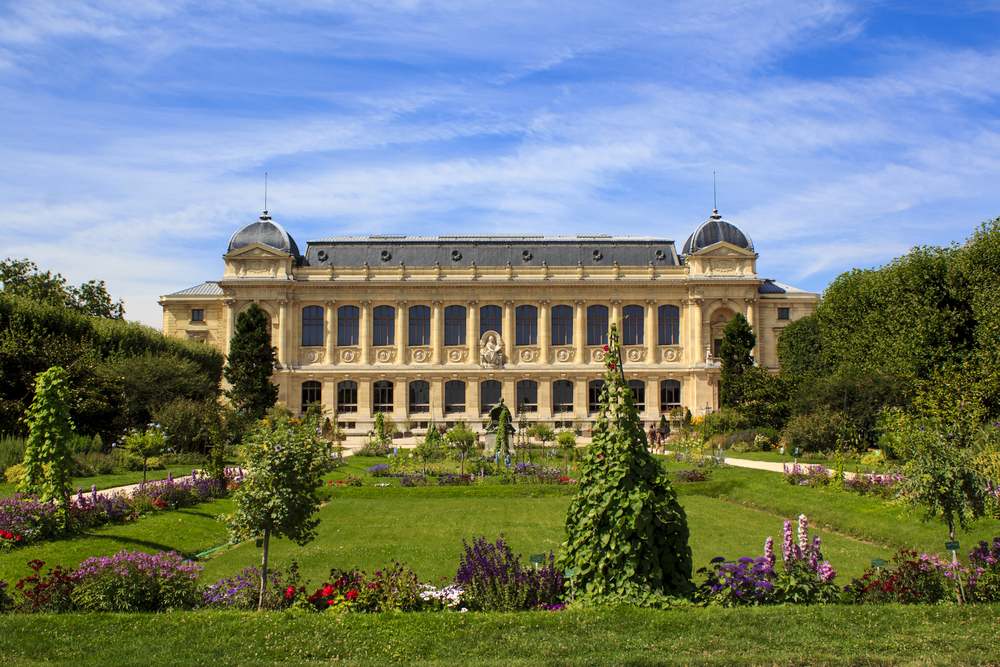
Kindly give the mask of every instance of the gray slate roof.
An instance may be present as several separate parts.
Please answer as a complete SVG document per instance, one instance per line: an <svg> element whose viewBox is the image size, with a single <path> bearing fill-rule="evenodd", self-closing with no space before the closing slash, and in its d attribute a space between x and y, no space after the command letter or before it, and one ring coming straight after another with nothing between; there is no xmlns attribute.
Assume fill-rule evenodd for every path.
<svg viewBox="0 0 1000 667"><path fill-rule="evenodd" d="M612 266L616 260L619 265L646 265L651 262L658 266L675 266L680 264L673 240L648 236L614 236L603 234L599 235L553 236L451 235L435 236L378 235L333 237L310 240L301 264L308 266L361 266L366 262L372 267L380 266L395 267L401 262L408 266L433 266L437 261L442 267L455 266L469 267L472 262L481 267L511 265L515 267L531 266L540 267L543 261L549 266L577 266L580 261L586 266Z"/></svg>
<svg viewBox="0 0 1000 667"><path fill-rule="evenodd" d="M214 281L206 281L205 283L176 292L170 295L200 296L215 296L222 295L223 291L218 282Z"/></svg>
<svg viewBox="0 0 1000 667"><path fill-rule="evenodd" d="M797 288L771 280L765 280L758 288L758 292L762 294L781 294L792 293L805 294L809 293L804 290Z"/></svg>
<svg viewBox="0 0 1000 667"><path fill-rule="evenodd" d="M293 238L278 224L272 221L265 210L265 214L257 221L241 227L231 238L228 248L227 253L256 243L260 243L276 249L296 257L299 255L299 250Z"/></svg>
<svg viewBox="0 0 1000 667"><path fill-rule="evenodd" d="M689 255L720 242L726 242L753 252L753 243L749 236L735 225L722 219L717 212L700 225L688 238L683 247L682 254Z"/></svg>

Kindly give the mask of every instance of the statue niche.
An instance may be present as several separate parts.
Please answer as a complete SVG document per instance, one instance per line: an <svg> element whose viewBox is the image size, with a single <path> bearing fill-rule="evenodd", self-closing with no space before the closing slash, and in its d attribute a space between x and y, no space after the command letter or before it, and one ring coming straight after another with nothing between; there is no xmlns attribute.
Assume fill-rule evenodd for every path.
<svg viewBox="0 0 1000 667"><path fill-rule="evenodd" d="M482 335L479 347L479 363L482 368L489 368L502 369L505 364L502 339L498 333L493 331L488 331Z"/></svg>

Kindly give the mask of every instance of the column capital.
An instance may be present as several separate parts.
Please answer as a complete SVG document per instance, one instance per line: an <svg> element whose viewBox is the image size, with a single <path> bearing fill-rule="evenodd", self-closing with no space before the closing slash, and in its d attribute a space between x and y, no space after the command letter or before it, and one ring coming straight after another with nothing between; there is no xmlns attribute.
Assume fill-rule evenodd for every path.
<svg viewBox="0 0 1000 667"><path fill-rule="evenodd" d="M573 302L577 305L584 305L586 302L586 300L584 299L577 299Z"/></svg>
<svg viewBox="0 0 1000 667"><path fill-rule="evenodd" d="M444 301L442 300L433 300L431 301L432 305L437 306L443 305Z"/></svg>
<svg viewBox="0 0 1000 667"><path fill-rule="evenodd" d="M515 300L503 300L503 304L507 306L512 306L515 304Z"/></svg>
<svg viewBox="0 0 1000 667"><path fill-rule="evenodd" d="M616 306L621 304L623 300L619 299L611 299L610 302L611 304Z"/></svg>
<svg viewBox="0 0 1000 667"><path fill-rule="evenodd" d="M657 302L657 300L655 299L646 299L645 301L647 305L655 305Z"/></svg>
<svg viewBox="0 0 1000 667"><path fill-rule="evenodd" d="M229 307L233 307L237 302L238 301L234 298L227 298L223 300L224 305L228 306Z"/></svg>
<svg viewBox="0 0 1000 667"><path fill-rule="evenodd" d="M372 301L373 300L368 299L366 300L362 300L359 302L362 306L367 307L371 305Z"/></svg>
<svg viewBox="0 0 1000 667"><path fill-rule="evenodd" d="M478 305L479 301L477 300L468 300L467 302L470 307L474 307L474 306Z"/></svg>
<svg viewBox="0 0 1000 667"><path fill-rule="evenodd" d="M539 299L538 303L543 306L545 306L549 304L551 300L547 299Z"/></svg>
<svg viewBox="0 0 1000 667"><path fill-rule="evenodd" d="M407 302L406 300L396 300L396 302L397 306L401 307L401 308L406 306Z"/></svg>
<svg viewBox="0 0 1000 667"><path fill-rule="evenodd" d="M330 307L334 306L336 304L336 300L332 299L328 299L323 302L325 306Z"/></svg>

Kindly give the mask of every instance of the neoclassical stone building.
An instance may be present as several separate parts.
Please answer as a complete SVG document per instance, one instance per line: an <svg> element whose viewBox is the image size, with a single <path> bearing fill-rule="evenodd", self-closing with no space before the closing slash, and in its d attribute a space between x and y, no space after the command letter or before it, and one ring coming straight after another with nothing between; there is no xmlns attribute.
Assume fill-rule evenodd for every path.
<svg viewBox="0 0 1000 667"><path fill-rule="evenodd" d="M377 412L388 412L400 421L448 423L462 418L475 424L502 395L515 413L523 408L531 419L563 425L590 421L596 411L609 323L618 321L624 347L624 368L646 422L675 406L687 406L697 415L718 407L719 366L715 358L725 325L738 311L748 318L758 336L757 361L776 369L775 343L783 325L813 312L818 296L758 276L751 237L715 212L690 235L679 255L673 241L665 238L599 235L555 236L394 236L335 237L312 240L302 253L292 237L266 214L235 232L228 246L223 278L162 297L165 334L202 340L226 350L239 312L256 302L269 315L278 358L273 380L280 387L280 399L296 412L312 402L336 411L348 431L369 429Z"/></svg>

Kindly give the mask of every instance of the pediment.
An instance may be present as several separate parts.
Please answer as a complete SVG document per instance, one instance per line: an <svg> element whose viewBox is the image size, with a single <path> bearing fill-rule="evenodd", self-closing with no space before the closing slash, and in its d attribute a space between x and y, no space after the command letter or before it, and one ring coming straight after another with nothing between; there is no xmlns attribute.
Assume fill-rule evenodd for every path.
<svg viewBox="0 0 1000 667"><path fill-rule="evenodd" d="M224 259L230 260L239 259L289 259L291 256L283 252L261 243L255 243L233 251L224 256Z"/></svg>
<svg viewBox="0 0 1000 667"><path fill-rule="evenodd" d="M691 255L693 257L756 257L757 255L753 252L723 241L702 249Z"/></svg>

